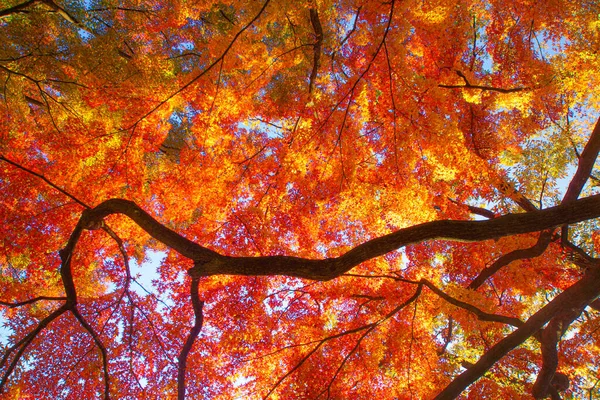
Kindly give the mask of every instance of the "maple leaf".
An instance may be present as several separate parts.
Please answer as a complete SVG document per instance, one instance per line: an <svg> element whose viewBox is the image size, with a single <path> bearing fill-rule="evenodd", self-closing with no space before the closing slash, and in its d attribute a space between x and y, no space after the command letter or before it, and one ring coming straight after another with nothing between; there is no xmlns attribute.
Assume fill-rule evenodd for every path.
<svg viewBox="0 0 600 400"><path fill-rule="evenodd" d="M600 397L597 383L600 207L596 161L600 147L598 36L600 10L592 1L576 7L567 2L418 2L246 0L216 2L167 0L75 3L51 0L0 0L0 238L1 398L72 398L454 398L461 395L480 398L587 398Z"/></svg>

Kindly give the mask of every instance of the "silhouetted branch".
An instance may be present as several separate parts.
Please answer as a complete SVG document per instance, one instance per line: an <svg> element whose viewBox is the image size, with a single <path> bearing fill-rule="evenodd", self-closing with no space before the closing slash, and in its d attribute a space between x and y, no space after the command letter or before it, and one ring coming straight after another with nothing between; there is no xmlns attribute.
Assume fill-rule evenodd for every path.
<svg viewBox="0 0 600 400"><path fill-rule="evenodd" d="M556 315L569 310L582 309L600 294L600 270L592 269L583 278L557 296L545 306L539 310L520 327L490 348L476 363L458 376L441 392L434 398L437 400L448 400L456 398L461 392L478 379L490 368L510 351L532 336Z"/></svg>
<svg viewBox="0 0 600 400"><path fill-rule="evenodd" d="M28 13L29 11L25 9L27 8L35 3L39 1L40 0L30 0L23 3L7 8L3 10L0 10L0 17L8 16L13 14L20 13Z"/></svg>
<svg viewBox="0 0 600 400"><path fill-rule="evenodd" d="M223 52L211 63L196 75L188 82L173 92L136 120L129 128L130 129L147 117L170 100L191 86L210 71L213 68L222 61L229 52L239 37L256 22L263 13L271 0L266 0L257 14L245 25L236 33Z"/></svg>
<svg viewBox="0 0 600 400"><path fill-rule="evenodd" d="M11 15L17 13L29 13L30 11L26 9L28 8L36 3L39 3L47 5L54 12L58 13L62 18L71 23L77 26L82 29L87 30L80 22L67 11L52 0L30 0L25 2L6 9L0 11L0 17Z"/></svg>
<svg viewBox="0 0 600 400"><path fill-rule="evenodd" d="M470 83L464 74L461 71L457 70L455 72L464 80L465 84L463 85L450 85L438 84L438 87L450 89L476 89L486 91L493 91L501 93L512 93L524 91L531 89L527 87L508 88L510 89L479 85L474 85Z"/></svg>
<svg viewBox="0 0 600 400"><path fill-rule="evenodd" d="M382 38L367 65L350 88L336 103L330 110L323 120L320 127L315 131L320 131L320 130L339 107L346 99L349 99L342 124L340 126L338 137L336 141L336 145L340 142L344 126L349 110L354 92L361 81L371 68L375 60L384 46L387 37L390 31L394 14L395 0L390 1L390 10L388 16L388 20Z"/></svg>
<svg viewBox="0 0 600 400"><path fill-rule="evenodd" d="M157 221L133 202L120 199L107 200L91 210L84 210L80 222L79 229L93 225L110 214L125 214L155 239L196 262L195 267L190 270L192 276L207 276L224 274L252 276L281 275L298 277L315 280L328 280L338 277L361 263L408 245L434 239L469 241L479 241L519 234L540 231L563 225L600 217L600 194L543 210L518 214L511 214L485 221L442 220L429 222L402 229L384 236L367 241L338 257L319 260L288 256L242 257L230 257L222 255L185 238Z"/></svg>
<svg viewBox="0 0 600 400"><path fill-rule="evenodd" d="M523 91L530 88L523 87L513 88L507 89L487 86L477 85L450 85L438 84L438 87L450 89L477 89L485 91L494 91L502 93L511 93Z"/></svg>
<svg viewBox="0 0 600 400"><path fill-rule="evenodd" d="M355 15L354 16L354 20L352 28L350 29L346 35L342 40L339 45L340 50L344 45L345 43L355 31L356 29L360 13L362 6L359 6L356 11ZM336 52L332 53L332 58L335 56Z"/></svg>
<svg viewBox="0 0 600 400"><path fill-rule="evenodd" d="M24 171L41 179L52 187L71 199L85 208L92 208L86 204L73 195L58 186L48 179L43 175L33 171L13 161L8 159L2 155L0 155L0 160L4 161Z"/></svg>
<svg viewBox="0 0 600 400"><path fill-rule="evenodd" d="M92 336L93 340L101 353L103 367L104 385L104 400L110 400L110 377L108 369L108 358L106 349L104 345L95 331L83 317L79 312L75 306L71 310L72 313L80 323L85 330Z"/></svg>
<svg viewBox="0 0 600 400"><path fill-rule="evenodd" d="M550 243L552 238L552 231L543 231L540 235L536 244L531 247L524 249L518 249L503 255L494 262L491 266L484 268L474 280L469 284L468 288L474 290L480 287L486 280L497 272L503 267L508 265L513 261L538 257L543 254Z"/></svg>
<svg viewBox="0 0 600 400"><path fill-rule="evenodd" d="M284 380L297 370L322 346L328 341L359 332L366 331L359 339L358 342L351 351L350 355L357 349L359 344L369 332L382 323L386 321L417 299L421 295L423 284L420 283L412 296L408 299L396 307L381 319L375 322L355 328L344 331L327 337L320 340L302 344L289 346L286 346L286 348L296 347L316 343L318 344L308 353L290 370L275 383L264 398L267 399ZM335 378L349 357L349 355L344 360L335 375L333 379Z"/></svg>
<svg viewBox="0 0 600 400"><path fill-rule="evenodd" d="M327 391L327 399L331 399L331 388L335 380L343 368L350 358L358 349L361 343L366 337L368 334L374 330L376 326L372 326L360 335L359 339L357 340L355 344L349 352L344 357L342 361L336 370L333 376L324 390L319 393L315 398L321 398L319 397Z"/></svg>
<svg viewBox="0 0 600 400"><path fill-rule="evenodd" d="M312 91L317 74L320 63L321 51L323 40L323 33L322 26L320 22L317 9L312 8L309 10L311 23L315 34L314 52L313 59L313 67L310 76L309 89L309 93L312 93Z"/></svg>
<svg viewBox="0 0 600 400"><path fill-rule="evenodd" d="M479 215L486 218L491 219L495 218L496 215L491 211L487 209L480 207L474 206L467 204L460 203L457 201L453 199L449 198L450 201L460 206L465 207L469 210L470 213L474 214Z"/></svg>
<svg viewBox="0 0 600 400"><path fill-rule="evenodd" d="M591 135L582 153L578 160L578 167L570 183L562 201L563 203L575 200L581 192L591 173L597 158L600 151L600 117L596 123Z"/></svg>
<svg viewBox="0 0 600 400"><path fill-rule="evenodd" d="M67 297L57 297L43 296L39 296L37 297L23 301L11 303L11 302L0 301L0 305L12 308L20 307L25 305L34 303L40 301L65 301Z"/></svg>
<svg viewBox="0 0 600 400"><path fill-rule="evenodd" d="M3 392L8 379L27 348L31 343L44 328L64 313L70 309L69 304L65 303L59 308L40 321L34 329L21 340L6 350L2 359L0 362L0 368L4 368L8 359L13 351L17 350L17 352L1 378L0 383L0 393Z"/></svg>
<svg viewBox="0 0 600 400"><path fill-rule="evenodd" d="M194 325L191 329L188 337L182 349L178 358L178 373L177 380L178 400L182 400L185 399L185 394L186 390L185 385L185 378L187 359L195 340L201 331L203 322L203 308L204 302L200 300L198 291L199 281L199 277L192 277L190 290L191 294L191 298L195 319Z"/></svg>
<svg viewBox="0 0 600 400"><path fill-rule="evenodd" d="M454 321L452 317L448 317L448 323L446 333L444 336L444 341L442 345L438 351L437 350L438 355L443 355L446 351L446 350L452 339L453 331Z"/></svg>
<svg viewBox="0 0 600 400"><path fill-rule="evenodd" d="M470 304L457 299L450 296L425 279L421 279L421 283L428 287L433 292L438 296L447 302L457 307L467 310L477 316L479 320L486 321L504 323L512 326L519 327L523 325L523 322L517 318L484 312L484 311Z"/></svg>
<svg viewBox="0 0 600 400"><path fill-rule="evenodd" d="M583 308L577 309L567 309L563 312L553 317L539 336L541 346L542 360L542 365L532 389L533 398L540 399L546 398L550 391L550 386L558 365L558 353L557 346L562 336L566 331L569 326L582 312Z"/></svg>

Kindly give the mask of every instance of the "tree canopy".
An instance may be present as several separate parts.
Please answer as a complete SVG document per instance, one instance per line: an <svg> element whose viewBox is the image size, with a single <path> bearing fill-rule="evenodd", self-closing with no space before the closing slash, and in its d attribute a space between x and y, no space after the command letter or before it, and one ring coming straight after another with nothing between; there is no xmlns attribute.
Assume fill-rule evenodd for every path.
<svg viewBox="0 0 600 400"><path fill-rule="evenodd" d="M311 0L220 1L130 0L0 0L0 274L0 314L3 324L0 387L3 399L305 398L323 399L580 398L600 398L600 261L595 257L600 248L600 195L595 194L600 175L594 166L600 147L600 5L594 1Z"/></svg>

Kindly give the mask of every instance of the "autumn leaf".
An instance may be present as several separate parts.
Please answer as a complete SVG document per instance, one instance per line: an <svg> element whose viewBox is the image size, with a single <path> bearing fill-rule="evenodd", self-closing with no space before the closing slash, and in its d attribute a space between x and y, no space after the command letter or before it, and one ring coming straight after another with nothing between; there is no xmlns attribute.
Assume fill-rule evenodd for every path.
<svg viewBox="0 0 600 400"><path fill-rule="evenodd" d="M169 0L74 3L51 0L4 0L0 2L0 312L0 390L2 398L176 398L181 399L416 398L598 398L600 239L597 155L600 150L598 28L600 11L593 2L574 5L568 2L337 1L301 2L287 0L196 2Z"/></svg>

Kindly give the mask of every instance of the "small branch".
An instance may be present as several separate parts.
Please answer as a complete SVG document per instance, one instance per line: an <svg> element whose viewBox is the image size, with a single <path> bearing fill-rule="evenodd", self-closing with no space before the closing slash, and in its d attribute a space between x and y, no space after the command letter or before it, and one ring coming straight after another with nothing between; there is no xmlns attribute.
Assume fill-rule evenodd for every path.
<svg viewBox="0 0 600 400"><path fill-rule="evenodd" d="M356 30L357 25L359 18L360 12L363 6L359 6L356 11L352 28L351 28L343 39L340 43L339 48L340 50L344 45L345 43ZM332 58L335 56L336 52L332 53Z"/></svg>
<svg viewBox="0 0 600 400"><path fill-rule="evenodd" d="M0 393L2 393L9 377L18 363L27 348L43 329L53 321L59 317L69 309L69 304L65 302L62 306L40 321L34 329L22 339L14 345L5 351L4 355L0 363L0 368L3 368L11 354L14 350L18 349L18 351L6 370L0 381Z"/></svg>
<svg viewBox="0 0 600 400"><path fill-rule="evenodd" d="M470 71L473 71L475 62L476 61L477 51L477 31L476 18L474 14L473 16L473 37L472 56L470 66Z"/></svg>
<svg viewBox="0 0 600 400"><path fill-rule="evenodd" d="M37 106L40 107L45 107L46 105L47 104L43 102L26 95L24 95L25 100L31 105Z"/></svg>
<svg viewBox="0 0 600 400"><path fill-rule="evenodd" d="M363 331L367 332L362 335L357 344L352 351L353 352L358 348L358 344L364 339L364 337L376 327L392 317L400 311L415 301L420 295L422 291L423 284L419 283L415 293L408 299L396 307L381 319L375 322L355 328L351 329L329 336L318 341L314 341L303 344L288 346L287 348L296 347L309 344L317 343L317 345L299 361L296 365L277 381L264 398L267 399L284 380L297 370L322 346L328 341ZM334 376L333 380L347 360L349 356L347 356Z"/></svg>
<svg viewBox="0 0 600 400"><path fill-rule="evenodd" d="M434 293L447 302L453 305L466 310L477 316L479 320L486 321L503 323L512 326L519 327L523 325L523 322L517 318L488 313L470 304L454 298L445 293L430 282L422 278L421 283L428 287Z"/></svg>
<svg viewBox="0 0 600 400"><path fill-rule="evenodd" d="M52 187L71 199L82 206L87 209L92 208L83 202L73 195L61 188L57 185L52 182L43 175L35 172L13 161L8 159L2 155L0 155L0 160L4 161L28 173L41 179Z"/></svg>
<svg viewBox="0 0 600 400"><path fill-rule="evenodd" d="M204 76L224 59L240 36L254 24L264 12L271 0L265 0L262 7L252 19L237 32L219 57L218 57L189 81L178 89L174 91L137 119L130 127L130 128L146 118L173 98L187 89Z"/></svg>
<svg viewBox="0 0 600 400"><path fill-rule="evenodd" d="M62 18L71 23L75 25L79 28L89 32L89 30L76 19L67 11L51 0L30 0L25 2L9 8L0 11L0 17L11 15L17 13L29 13L30 11L25 9L37 3L41 3L46 5L54 12L58 13Z"/></svg>
<svg viewBox="0 0 600 400"><path fill-rule="evenodd" d="M92 336L93 340L100 351L102 359L104 380L104 400L110 400L110 377L108 369L108 358L106 349L104 345L101 341L98 335L95 331L87 322L79 312L75 306L71 310L72 313L80 323L85 330Z"/></svg>
<svg viewBox="0 0 600 400"><path fill-rule="evenodd" d="M220 8L219 12L231 25L235 25L235 24Z"/></svg>
<svg viewBox="0 0 600 400"><path fill-rule="evenodd" d="M198 291L199 281L199 277L192 277L190 291L192 304L194 312L195 318L194 326L190 330L189 335L182 349L178 358L178 371L177 380L178 400L185 400L185 378L187 359L194 343L202 328L203 322L203 308L204 302L200 300Z"/></svg>
<svg viewBox="0 0 600 400"><path fill-rule="evenodd" d="M458 70L454 71L462 78L465 83L464 85L450 85L438 84L438 87L442 88L453 89L476 89L486 91L493 91L501 93L512 93L530 90L530 87L520 87L505 89L507 88L502 88L480 85L475 85L471 84L463 73Z"/></svg>
<svg viewBox="0 0 600 400"><path fill-rule="evenodd" d="M35 79L31 77L30 76L14 70L12 70L2 65L0 65L0 69L5 71L6 72L10 75L15 75L20 76L33 83L37 85L39 84L40 80ZM34 100L35 102L39 102L38 100Z"/></svg>
<svg viewBox="0 0 600 400"><path fill-rule="evenodd" d="M446 333L444 336L444 342L440 349L437 352L439 356L443 355L446 351L446 350L452 339L453 331L453 327L454 321L452 317L448 317L448 324Z"/></svg>
<svg viewBox="0 0 600 400"><path fill-rule="evenodd" d="M544 193L548 179L548 171L546 170L545 172L544 179L542 183L542 188L541 186L540 194L538 200L539 209L542 209L543 207L543 199Z"/></svg>
<svg viewBox="0 0 600 400"><path fill-rule="evenodd" d="M19 307L30 304L40 301L66 301L66 297L55 297L43 296L39 296L28 300L12 303L3 301L0 301L0 306L5 306L10 308L14 308Z"/></svg>
<svg viewBox="0 0 600 400"><path fill-rule="evenodd" d="M70 14L64 9L51 0L38 0L41 2L47 5L60 15L67 21L87 31L87 29L78 21Z"/></svg>
<svg viewBox="0 0 600 400"><path fill-rule="evenodd" d="M552 240L552 231L543 231L540 235L536 244L531 247L524 249L518 249L504 255L497 259L491 266L484 268L474 280L469 284L468 288L475 290L481 286L487 279L496 273L502 268L517 260L528 259L538 257L542 255Z"/></svg>
<svg viewBox="0 0 600 400"><path fill-rule="evenodd" d="M374 330L376 326L372 326L363 333L361 335L353 347L344 358L336 370L333 376L324 390L319 393L315 398L320 398L321 394L327 393L327 399L331 399L331 388L334 382L339 374L350 358L358 349L361 343L366 337L368 334Z"/></svg>
<svg viewBox="0 0 600 400"><path fill-rule="evenodd" d="M465 207L469 210L470 213L474 214L479 215L486 218L491 219L495 218L496 215L491 211L487 209L480 207L474 206L467 204L460 203L457 201L453 199L449 198L450 201L455 204L460 206Z"/></svg>
<svg viewBox="0 0 600 400"><path fill-rule="evenodd" d="M453 89L476 89L486 91L493 91L503 93L511 93L524 91L530 89L526 87L520 87L507 89L487 86L477 85L448 85L438 84L438 87L442 88Z"/></svg>

